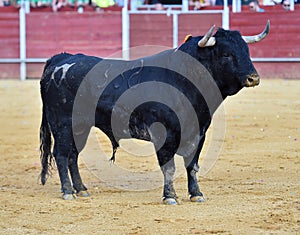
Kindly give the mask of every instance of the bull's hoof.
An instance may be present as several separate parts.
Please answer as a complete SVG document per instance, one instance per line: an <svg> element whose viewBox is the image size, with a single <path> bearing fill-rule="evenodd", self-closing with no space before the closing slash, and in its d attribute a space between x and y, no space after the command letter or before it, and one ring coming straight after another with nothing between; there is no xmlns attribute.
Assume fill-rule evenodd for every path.
<svg viewBox="0 0 300 235"><path fill-rule="evenodd" d="M192 196L194 197L190 197L190 201L193 202L205 202L205 198L202 196Z"/></svg>
<svg viewBox="0 0 300 235"><path fill-rule="evenodd" d="M76 195L79 197L89 197L90 195L90 193L89 192L85 190L86 191L79 191Z"/></svg>
<svg viewBox="0 0 300 235"><path fill-rule="evenodd" d="M162 204L169 205L177 205L178 204L176 199L174 198L164 198L162 202L164 203Z"/></svg>
<svg viewBox="0 0 300 235"><path fill-rule="evenodd" d="M64 200L71 200L76 199L76 195L72 194L63 194L62 197Z"/></svg>

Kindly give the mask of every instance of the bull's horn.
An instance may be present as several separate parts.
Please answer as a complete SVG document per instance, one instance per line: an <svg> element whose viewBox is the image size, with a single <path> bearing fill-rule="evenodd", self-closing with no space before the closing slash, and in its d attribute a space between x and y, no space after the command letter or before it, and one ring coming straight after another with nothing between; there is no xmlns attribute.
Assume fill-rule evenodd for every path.
<svg viewBox="0 0 300 235"><path fill-rule="evenodd" d="M210 29L204 36L200 41L199 39L198 45L199 47L203 47L214 46L216 42L214 37L211 37L215 27L215 25L213 25Z"/></svg>
<svg viewBox="0 0 300 235"><path fill-rule="evenodd" d="M262 40L269 34L270 30L270 20L268 20L268 21L263 32L257 35L251 36L242 36L242 37L247 44L255 43L260 41Z"/></svg>

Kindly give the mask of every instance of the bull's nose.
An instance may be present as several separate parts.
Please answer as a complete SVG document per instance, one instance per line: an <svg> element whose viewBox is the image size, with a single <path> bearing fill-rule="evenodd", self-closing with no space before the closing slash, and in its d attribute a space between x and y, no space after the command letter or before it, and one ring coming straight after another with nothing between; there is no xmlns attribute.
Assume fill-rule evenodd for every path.
<svg viewBox="0 0 300 235"><path fill-rule="evenodd" d="M253 87L259 85L260 81L260 78L258 74L252 74L248 76L247 77L247 78L245 82L245 86L248 87Z"/></svg>

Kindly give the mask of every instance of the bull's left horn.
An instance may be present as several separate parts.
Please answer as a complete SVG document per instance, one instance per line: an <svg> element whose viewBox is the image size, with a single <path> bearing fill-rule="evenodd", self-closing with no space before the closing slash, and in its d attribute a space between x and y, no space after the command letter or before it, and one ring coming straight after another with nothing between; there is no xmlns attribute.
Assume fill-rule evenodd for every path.
<svg viewBox="0 0 300 235"><path fill-rule="evenodd" d="M213 25L210 29L204 36L200 41L199 39L198 45L199 47L203 47L214 46L216 42L214 37L211 37L215 27L215 25Z"/></svg>
<svg viewBox="0 0 300 235"><path fill-rule="evenodd" d="M268 20L268 21L263 32L257 35L251 36L242 36L242 37L247 44L255 43L260 41L262 40L269 34L270 30L270 20Z"/></svg>

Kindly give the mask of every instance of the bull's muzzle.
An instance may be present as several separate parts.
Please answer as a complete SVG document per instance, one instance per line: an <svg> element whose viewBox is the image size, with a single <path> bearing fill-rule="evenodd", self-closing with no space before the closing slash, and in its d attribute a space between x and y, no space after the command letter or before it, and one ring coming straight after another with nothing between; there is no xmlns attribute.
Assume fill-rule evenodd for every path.
<svg viewBox="0 0 300 235"><path fill-rule="evenodd" d="M259 85L260 81L260 78L258 74L250 74L252 75L248 75L245 82L245 86L248 87L253 87Z"/></svg>

